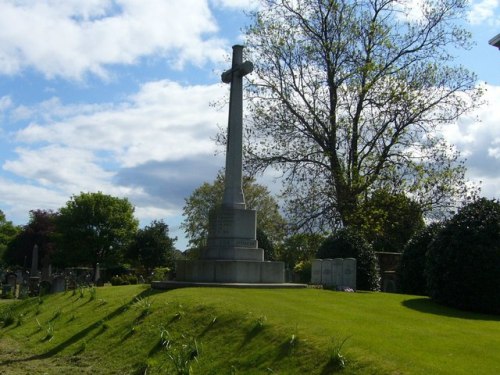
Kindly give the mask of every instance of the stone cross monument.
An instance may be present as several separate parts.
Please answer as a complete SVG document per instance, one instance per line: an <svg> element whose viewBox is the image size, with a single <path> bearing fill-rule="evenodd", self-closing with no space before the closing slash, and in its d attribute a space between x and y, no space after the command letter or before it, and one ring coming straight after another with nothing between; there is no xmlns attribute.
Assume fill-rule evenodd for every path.
<svg viewBox="0 0 500 375"><path fill-rule="evenodd" d="M225 185L223 201L224 206L229 207L246 209L242 187L242 157L243 121L242 117L243 110L242 105L243 82L243 77L253 71L253 65L250 61L242 62L242 56L243 46L235 45L233 48L232 68L221 75L222 82L231 84L229 110L228 130L226 160L225 177Z"/></svg>
<svg viewBox="0 0 500 375"><path fill-rule="evenodd" d="M231 84L230 93L228 130L225 175L223 204L211 211L209 219L209 231L207 248L203 249L200 254L200 260L192 261L178 261L176 265L177 281L217 282L232 283L284 283L284 262L264 262L264 250L259 248L256 237L256 211L247 209L242 188L242 145L243 133L242 129L243 109L243 77L253 71L253 64L248 61L242 62L243 46L235 45L233 49L233 56L232 67L221 76L223 82Z"/></svg>

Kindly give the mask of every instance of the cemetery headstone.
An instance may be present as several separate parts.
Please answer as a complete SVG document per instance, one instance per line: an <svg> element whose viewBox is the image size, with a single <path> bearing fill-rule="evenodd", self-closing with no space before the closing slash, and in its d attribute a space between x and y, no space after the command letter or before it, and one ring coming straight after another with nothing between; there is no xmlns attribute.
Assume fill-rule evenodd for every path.
<svg viewBox="0 0 500 375"><path fill-rule="evenodd" d="M322 272L322 264L323 260L321 259L314 259L312 262L311 279L311 283L316 285L321 284L322 276L321 278Z"/></svg>
<svg viewBox="0 0 500 375"><path fill-rule="evenodd" d="M322 271L321 276L322 280L322 284L326 286L332 286L333 284L332 271L332 266L333 260L331 259L324 259L322 263Z"/></svg>
<svg viewBox="0 0 500 375"><path fill-rule="evenodd" d="M356 259L352 258L346 258L343 262L343 283L342 287L352 288L350 289L356 290Z"/></svg>
<svg viewBox="0 0 500 375"><path fill-rule="evenodd" d="M332 262L332 270L333 284L338 287L343 285L344 281L343 280L343 267L344 259L340 258L334 258Z"/></svg>

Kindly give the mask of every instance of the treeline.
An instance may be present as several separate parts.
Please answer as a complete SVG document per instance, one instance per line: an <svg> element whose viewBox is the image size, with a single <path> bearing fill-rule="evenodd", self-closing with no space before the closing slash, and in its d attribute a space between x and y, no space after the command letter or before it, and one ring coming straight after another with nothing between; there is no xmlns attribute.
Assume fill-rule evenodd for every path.
<svg viewBox="0 0 500 375"><path fill-rule="evenodd" d="M30 210L29 222L23 226L16 226L6 219L4 213L0 214L0 255L3 266L31 268L33 246L38 245L39 257L38 267L50 264L55 268L77 267L85 266L94 268L98 262L102 267L115 268L124 266L143 269L148 274L154 267L168 267L173 268L175 259L181 255L174 245L176 238L170 237L168 225L162 220L156 220L143 228L139 228L139 222L134 216L134 208L127 198L118 198L99 192L95 193L83 193L73 196L63 207L56 211L48 210Z"/></svg>

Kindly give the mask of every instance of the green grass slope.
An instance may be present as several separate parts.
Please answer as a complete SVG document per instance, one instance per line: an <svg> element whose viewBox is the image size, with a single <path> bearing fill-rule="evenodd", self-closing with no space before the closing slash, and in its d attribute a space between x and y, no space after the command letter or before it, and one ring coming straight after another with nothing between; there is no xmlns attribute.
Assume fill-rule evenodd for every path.
<svg viewBox="0 0 500 375"><path fill-rule="evenodd" d="M339 354L346 357L346 366L340 373L347 374L500 374L500 317L469 313L442 307L423 297L378 293L345 293L314 289L282 290L203 288L180 289L166 292L152 291L145 285L84 289L0 305L0 374L189 374L241 374L328 374L338 372L338 346L344 342Z"/></svg>

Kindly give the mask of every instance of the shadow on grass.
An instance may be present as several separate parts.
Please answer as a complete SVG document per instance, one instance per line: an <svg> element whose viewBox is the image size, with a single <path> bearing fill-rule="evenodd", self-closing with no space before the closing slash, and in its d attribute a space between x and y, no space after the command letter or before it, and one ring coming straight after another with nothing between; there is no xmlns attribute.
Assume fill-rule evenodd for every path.
<svg viewBox="0 0 500 375"><path fill-rule="evenodd" d="M137 299L146 297L156 293L156 291L148 289L136 295L128 302L124 304L103 318L90 325L86 328L78 332L66 340L45 353L28 357L23 359L7 360L0 363L0 365L5 365L16 362L20 362L33 360L50 358L63 350L84 338L93 331L99 328L102 330L103 321L107 321L112 319L128 310L131 305L135 303ZM103 332L97 332L97 336Z"/></svg>
<svg viewBox="0 0 500 375"><path fill-rule="evenodd" d="M426 297L419 298L414 298L403 301L402 304L405 307L424 313L462 319L473 320L496 321L500 321L500 316L496 315L483 314L460 310L442 305Z"/></svg>
<svg viewBox="0 0 500 375"><path fill-rule="evenodd" d="M254 323L252 327L246 334L239 348L239 350L240 350L250 343L255 337L265 329L265 325L259 324Z"/></svg>

